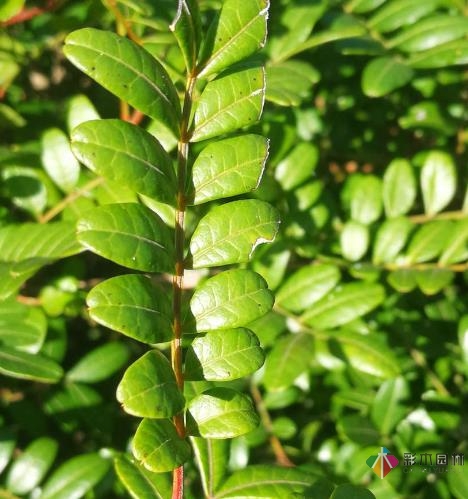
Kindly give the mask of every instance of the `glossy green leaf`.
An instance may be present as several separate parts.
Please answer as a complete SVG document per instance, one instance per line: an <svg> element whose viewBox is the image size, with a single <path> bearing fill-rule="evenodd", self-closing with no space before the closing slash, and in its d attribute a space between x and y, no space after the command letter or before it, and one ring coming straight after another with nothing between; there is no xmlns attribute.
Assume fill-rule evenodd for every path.
<svg viewBox="0 0 468 499"><path fill-rule="evenodd" d="M100 119L99 114L93 104L87 96L83 94L78 94L70 99L68 104L67 123L67 127L69 132L79 125L87 121Z"/></svg>
<svg viewBox="0 0 468 499"><path fill-rule="evenodd" d="M265 79L263 67L252 67L232 73L222 75L215 80L208 83L195 106L194 123L194 130L190 141L195 142L218 136L225 133L231 132L248 125L253 125L260 117L263 106L265 91Z"/></svg>
<svg viewBox="0 0 468 499"><path fill-rule="evenodd" d="M189 73L192 73L196 65L201 36L201 23L199 10L197 1L191 0L179 0L176 16L170 27L171 31L173 32L178 44L184 58L186 68Z"/></svg>
<svg viewBox="0 0 468 499"><path fill-rule="evenodd" d="M276 295L276 300L279 305L288 309L294 312L301 312L324 296L336 286L340 279L340 272L337 266L328 264L313 265L305 266L295 272L286 280Z"/></svg>
<svg viewBox="0 0 468 499"><path fill-rule="evenodd" d="M350 484L344 484L337 486L330 498L331 499L376 499L374 495L368 490L362 487Z"/></svg>
<svg viewBox="0 0 468 499"><path fill-rule="evenodd" d="M439 259L439 264L444 266L464 261L468 259L468 218L455 222L452 232L447 239L445 247Z"/></svg>
<svg viewBox="0 0 468 499"><path fill-rule="evenodd" d="M69 139L60 129L54 128L50 128L43 133L42 138L42 163L46 171L52 180L65 192L70 192L77 184L80 172L80 166L71 149Z"/></svg>
<svg viewBox="0 0 468 499"><path fill-rule="evenodd" d="M276 179L285 191L291 190L297 187L306 181L311 179L318 162L319 154L317 147L311 143L305 142L301 142L276 166L274 173Z"/></svg>
<svg viewBox="0 0 468 499"><path fill-rule="evenodd" d="M444 209L451 201L456 191L457 177L455 166L452 157L448 154L442 151L431 151L426 157L421 172L421 176L420 180L425 210L425 214L433 215Z"/></svg>
<svg viewBox="0 0 468 499"><path fill-rule="evenodd" d="M205 495L208 497L215 497L215 492L223 480L228 467L229 449L229 441L216 439L218 440L194 437L190 437L191 442L198 468L200 473L200 477Z"/></svg>
<svg viewBox="0 0 468 499"><path fill-rule="evenodd" d="M279 212L269 204L258 200L241 200L224 204L213 208L199 223L191 239L190 248L193 258L193 267L198 268L218 266L249 261L254 249L260 244L274 241L279 225Z"/></svg>
<svg viewBox="0 0 468 499"><path fill-rule="evenodd" d="M264 353L255 334L248 329L240 328L231 330L213 331L205 335L197 337L192 343L187 352L185 366L185 378L191 380L197 380L222 381L240 378L254 372L262 366L264 361Z"/></svg>
<svg viewBox="0 0 468 499"><path fill-rule="evenodd" d="M6 481L7 488L15 494L26 494L36 487L41 482L55 459L58 449L58 445L57 441L47 437L42 437L33 441L18 457L12 464L9 470Z"/></svg>
<svg viewBox="0 0 468 499"><path fill-rule="evenodd" d="M114 463L114 467L117 475L133 499L164 499L170 496L172 492L172 484L168 474L150 472L133 460L125 455L122 455L115 458Z"/></svg>
<svg viewBox="0 0 468 499"><path fill-rule="evenodd" d="M390 273L387 278L388 282L393 288L402 293L406 293L411 291L415 288L417 284L416 279L416 275L418 271L409 269L400 269Z"/></svg>
<svg viewBox="0 0 468 499"><path fill-rule="evenodd" d="M351 220L345 223L340 234L340 238L341 252L344 258L354 262L359 260L366 254L369 244L369 230L367 226L355 221Z"/></svg>
<svg viewBox="0 0 468 499"><path fill-rule="evenodd" d="M213 276L196 290L191 300L190 306L196 321L197 331L208 331L233 328L243 326L267 313L273 306L274 298L265 281L259 274L245 269L232 269Z"/></svg>
<svg viewBox="0 0 468 499"><path fill-rule="evenodd" d="M31 380L44 383L55 383L59 381L63 374L61 366L55 362L47 358L37 354L33 354L6 347L0 346L0 373L7 376L22 379Z"/></svg>
<svg viewBox="0 0 468 499"><path fill-rule="evenodd" d="M120 342L111 342L98 347L84 355L67 373L67 378L73 382L94 383L102 381L108 378L120 370L127 362L129 358L129 350L127 346Z"/></svg>
<svg viewBox="0 0 468 499"><path fill-rule="evenodd" d="M259 135L248 134L211 143L207 145L197 157L192 168L192 174L194 190L194 205L217 199L221 199L245 193L255 189L260 181L268 154L268 140Z"/></svg>
<svg viewBox="0 0 468 499"><path fill-rule="evenodd" d="M6 21L14 16L21 11L26 0L5 0L0 7L0 21Z"/></svg>
<svg viewBox="0 0 468 499"><path fill-rule="evenodd" d="M98 483L102 480L110 466L110 462L97 454L92 453L90 454L85 454L74 457L62 464L49 478L45 484L41 495L41 499L62 499L66 497L69 499L78 499L82 497Z"/></svg>
<svg viewBox="0 0 468 499"><path fill-rule="evenodd" d="M379 228L376 235L373 250L373 255L372 259L373 263L378 264L394 262L397 257L405 245L412 229L413 225L409 219L404 217L388 218Z"/></svg>
<svg viewBox="0 0 468 499"><path fill-rule="evenodd" d="M134 203L112 204L93 209L86 213L84 217L79 220L77 227L79 241L88 249L101 256L121 265L137 270L153 272L163 271L172 272L174 264L172 234L160 218L149 209L142 205Z"/></svg>
<svg viewBox="0 0 468 499"><path fill-rule="evenodd" d="M373 175L368 175L356 174L350 177L343 191L343 201L350 211L351 219L361 223L367 225L375 221L380 217L382 210L382 183L380 179Z"/></svg>
<svg viewBox="0 0 468 499"><path fill-rule="evenodd" d="M9 428L5 427L1 427L0 430L0 474L4 470L9 463L12 455L15 449L16 444L15 440L15 436L13 432Z"/></svg>
<svg viewBox="0 0 468 499"><path fill-rule="evenodd" d="M311 335L304 333L298 333L296 334L289 334L276 342L272 350L267 357L263 382L268 390L281 390L287 388L293 384L297 377L304 373L310 366L313 353L314 341Z"/></svg>
<svg viewBox="0 0 468 499"><path fill-rule="evenodd" d="M308 308L302 317L303 322L317 329L330 329L348 323L366 314L375 308L384 300L385 296L384 288L378 284L367 283L363 282L355 282L338 287L325 297Z"/></svg>
<svg viewBox="0 0 468 499"><path fill-rule="evenodd" d="M413 169L410 163L404 159L395 159L390 163L385 172L383 179L383 200L385 211L388 217L395 217L406 214L412 207L415 201L417 193L416 181Z"/></svg>
<svg viewBox="0 0 468 499"><path fill-rule="evenodd" d="M158 420L150 419L143 419L136 431L133 442L133 453L136 458L147 470L159 473L173 470L184 463L190 456L190 447L187 441L180 438L175 427L171 421L167 419Z"/></svg>
<svg viewBox="0 0 468 499"><path fill-rule="evenodd" d="M144 49L128 39L117 35L109 31L103 31L92 28L85 28L73 32L66 37L65 42L64 52L68 59L82 71L118 97L152 118L158 119L170 126L174 133L178 135L180 111L179 99L175 88L169 76L163 67Z"/></svg>
<svg viewBox="0 0 468 499"><path fill-rule="evenodd" d="M390 48L396 47L400 50L407 52L416 52L429 49L460 38L464 37L468 31L468 21L465 17L440 14L421 20L412 26L406 29L400 34L396 36L388 42Z"/></svg>
<svg viewBox="0 0 468 499"><path fill-rule="evenodd" d="M171 159L153 136L141 128L130 123L115 119L87 121L72 131L72 147L75 154L81 162L96 173L115 182L120 183L135 191L160 201L175 204L176 181L173 164Z"/></svg>
<svg viewBox="0 0 468 499"><path fill-rule="evenodd" d="M416 281L420 289L424 294L428 295L432 295L437 293L443 289L447 286L453 281L455 274L451 271L443 269L437 269L433 269L421 270L416 273Z"/></svg>
<svg viewBox="0 0 468 499"><path fill-rule="evenodd" d="M313 86L320 80L320 74L316 69L306 62L297 60L290 60L270 65L266 67L266 99L276 104L283 106L295 106L300 105L301 101L309 97Z"/></svg>
<svg viewBox="0 0 468 499"><path fill-rule="evenodd" d="M362 87L364 94L370 97L381 97L390 93L395 90L404 86L412 79L414 73L412 69L400 60L387 56L373 59L366 66L362 75Z"/></svg>
<svg viewBox="0 0 468 499"><path fill-rule="evenodd" d="M408 60L408 64L417 69L428 69L441 68L453 65L464 65L468 63L468 40L458 40L446 43L425 51L413 54Z"/></svg>
<svg viewBox="0 0 468 499"><path fill-rule="evenodd" d="M190 434L207 438L220 439L233 438L249 432L259 425L259 418L250 399L245 395L232 389L226 388L212 388L191 400L188 406L189 415L187 424Z"/></svg>
<svg viewBox="0 0 468 499"><path fill-rule="evenodd" d="M239 4L238 0L226 0L223 4L218 16L214 20L208 31L202 51L199 67L201 69L200 76L205 77L219 72L244 59L263 47L266 37L269 0L253 0Z"/></svg>
<svg viewBox="0 0 468 499"><path fill-rule="evenodd" d="M453 224L451 221L437 220L425 224L415 233L410 242L406 254L407 260L411 263L419 263L431 260L439 256L449 238L453 232Z"/></svg>
<svg viewBox="0 0 468 499"><path fill-rule="evenodd" d="M43 312L39 309L27 306L12 300L8 300L0 303L0 344L33 354L39 352L45 340L47 328L47 322Z"/></svg>
<svg viewBox="0 0 468 499"><path fill-rule="evenodd" d="M126 412L135 416L161 419L171 417L181 411L184 405L184 399L178 388L174 373L168 360L159 350L151 350L142 356L127 369L117 389L117 398Z"/></svg>
<svg viewBox="0 0 468 499"><path fill-rule="evenodd" d="M368 24L371 28L383 33L389 32L407 25L414 25L418 20L436 10L440 4L440 0L413 0L409 2L406 0L395 0L388 2L376 13L369 19Z"/></svg>
<svg viewBox="0 0 468 499"><path fill-rule="evenodd" d="M298 468L290 468L268 465L254 465L235 472L227 479L215 495L215 499L228 498L267 497L271 498L288 497L300 497L303 492L316 480L316 476Z"/></svg>

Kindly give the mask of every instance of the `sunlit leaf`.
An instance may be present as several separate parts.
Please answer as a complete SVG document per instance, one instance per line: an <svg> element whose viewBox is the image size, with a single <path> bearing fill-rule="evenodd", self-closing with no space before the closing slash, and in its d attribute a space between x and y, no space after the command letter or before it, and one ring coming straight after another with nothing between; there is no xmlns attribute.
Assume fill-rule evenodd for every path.
<svg viewBox="0 0 468 499"><path fill-rule="evenodd" d="M344 258L353 262L361 259L367 251L369 244L369 230L367 226L361 223L351 220L345 223L340 234L340 240L341 252Z"/></svg>
<svg viewBox="0 0 468 499"><path fill-rule="evenodd" d="M387 278L388 282L393 288L402 293L406 293L411 291L415 288L417 284L416 279L417 270L405 269L400 269L389 273Z"/></svg>
<svg viewBox="0 0 468 499"><path fill-rule="evenodd" d="M78 94L70 99L68 105L67 124L69 133L70 132L79 125L87 121L100 119L100 117L96 109L93 104L87 96L83 94Z"/></svg>
<svg viewBox="0 0 468 499"><path fill-rule="evenodd" d="M432 295L437 293L448 286L453 280L455 276L454 272L444 269L436 269L427 269L418 271L415 275L417 284L423 293L427 295Z"/></svg>
<svg viewBox="0 0 468 499"><path fill-rule="evenodd" d="M294 189L306 181L311 179L314 171L317 166L319 154L317 147L310 143L306 142L301 142L276 166L274 173L276 179L286 191Z"/></svg>
<svg viewBox="0 0 468 499"><path fill-rule="evenodd" d="M343 200L345 204L349 209L352 220L359 222L363 224L367 225L375 221L380 217L382 210L382 183L380 179L374 175L368 175L356 174L349 177L346 185L342 193Z"/></svg>
<svg viewBox="0 0 468 499"><path fill-rule="evenodd" d="M14 16L21 11L26 0L5 0L0 7L0 21L6 21Z"/></svg>
<svg viewBox="0 0 468 499"><path fill-rule="evenodd" d="M388 94L397 89L407 84L413 77L413 69L399 60L392 57L384 57L374 58L367 64L363 72L362 79L362 88L364 93L369 97L381 97Z"/></svg>
<svg viewBox="0 0 468 499"><path fill-rule="evenodd" d="M370 416L375 425L384 436L391 434L395 427L403 418L408 410L404 403L409 396L409 389L407 381L402 377L388 380L383 382L379 388L372 404Z"/></svg>
<svg viewBox="0 0 468 499"><path fill-rule="evenodd" d="M425 224L417 230L411 240L406 253L406 257L410 263L416 263L425 262L435 258L439 255L445 246L448 239L453 234L453 224L451 221L437 220Z"/></svg>
<svg viewBox="0 0 468 499"><path fill-rule="evenodd" d="M186 67L189 72L193 71L196 65L201 35L201 23L199 10L197 1L191 0L178 0L178 7L176 17L170 26L171 32L172 30L183 55Z"/></svg>
<svg viewBox="0 0 468 499"><path fill-rule="evenodd" d="M453 65L464 65L468 63L468 40L463 39L446 43L425 51L413 54L408 60L408 64L414 68L423 69L429 69L440 68Z"/></svg>
<svg viewBox="0 0 468 499"><path fill-rule="evenodd" d="M409 219L404 217L389 218L379 227L375 239L373 251L373 262L377 264L393 262L404 247L413 228L413 225Z"/></svg>
<svg viewBox="0 0 468 499"><path fill-rule="evenodd" d="M388 217L394 217L406 214L410 210L414 203L416 198L416 181L413 170L410 163L406 160L402 159L395 159L390 163L385 172L383 179L383 201L386 213Z"/></svg>
<svg viewBox="0 0 468 499"><path fill-rule="evenodd" d="M468 259L468 219L464 219L456 222L451 233L448 238L444 249L439 259L439 264L443 266L463 261Z"/></svg>

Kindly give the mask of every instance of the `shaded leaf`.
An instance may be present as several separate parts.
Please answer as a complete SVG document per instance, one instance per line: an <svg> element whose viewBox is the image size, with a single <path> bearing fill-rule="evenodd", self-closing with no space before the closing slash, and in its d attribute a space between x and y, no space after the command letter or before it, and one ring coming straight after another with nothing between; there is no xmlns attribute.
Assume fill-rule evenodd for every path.
<svg viewBox="0 0 468 499"><path fill-rule="evenodd" d="M380 437L379 433L368 417L360 414L348 414L342 416L337 423L338 432L345 438L362 446L373 446L378 444Z"/></svg>
<svg viewBox="0 0 468 499"><path fill-rule="evenodd" d="M15 449L16 444L15 440L15 436L11 430L5 426L0 429L0 474L4 470L9 463L12 455Z"/></svg>
<svg viewBox="0 0 468 499"><path fill-rule="evenodd" d="M379 430L381 434L385 436L390 435L396 426L403 418L408 410L404 403L409 396L409 389L407 381L402 377L397 378L384 381L379 388L375 397L372 403L370 415L374 424Z"/></svg>
<svg viewBox="0 0 468 499"><path fill-rule="evenodd" d="M411 240L406 253L407 260L411 263L418 263L428 261L435 258L440 254L453 231L453 225L452 221L436 220L425 224L414 234Z"/></svg>
<svg viewBox="0 0 468 499"><path fill-rule="evenodd" d="M174 263L173 254L173 239L170 231L159 217L145 206L134 203L104 205L87 212L79 221L77 227L78 239L86 248L101 256L121 265L138 270L153 272L163 271L172 272Z"/></svg>
<svg viewBox="0 0 468 499"><path fill-rule="evenodd" d="M388 217L395 217L406 214L412 207L415 201L417 192L416 187L416 181L411 163L404 159L395 159L390 163L385 172L383 179L383 201L386 213Z"/></svg>
<svg viewBox="0 0 468 499"><path fill-rule="evenodd" d="M199 223L191 239L190 248L193 258L193 268L208 267L246 262L250 259L253 250L260 244L273 241L277 233L279 222L279 212L269 204L259 200L240 200L218 206L212 209Z"/></svg>
<svg viewBox="0 0 468 499"><path fill-rule="evenodd" d="M463 499L467 497L468 491L468 478L466 473L447 473L447 479L449 486L451 492L456 499Z"/></svg>
<svg viewBox="0 0 468 499"><path fill-rule="evenodd" d="M265 280L258 274L249 270L241 269L233 269L221 273L212 277L196 289L190 304L192 312L195 318L198 331L207 331L222 329L234 328L245 325L262 316L272 308L274 300L272 292L268 290Z"/></svg>
<svg viewBox="0 0 468 499"><path fill-rule="evenodd" d="M413 225L409 219L404 217L399 217L395 218L387 219L378 229L375 239L372 259L375 264L388 263L395 261L395 260L405 245L412 229Z"/></svg>
<svg viewBox="0 0 468 499"><path fill-rule="evenodd" d="M301 142L276 166L274 173L276 179L285 191L291 190L297 187L306 181L311 179L317 166L319 154L317 147L311 143L305 142Z"/></svg>
<svg viewBox="0 0 468 499"><path fill-rule="evenodd" d="M468 365L468 315L464 315L460 320L458 326L458 341L461 351L462 357Z"/></svg>
<svg viewBox="0 0 468 499"><path fill-rule="evenodd" d="M397 59L385 56L373 59L365 66L362 76L362 87L364 94L370 97L381 97L390 93L395 90L404 86L412 79L414 73L411 67Z"/></svg>
<svg viewBox="0 0 468 499"><path fill-rule="evenodd" d="M372 11L379 7L379 6L385 2L385 0L351 0L346 3L345 7L346 11L358 13L364 13Z"/></svg>
<svg viewBox="0 0 468 499"><path fill-rule="evenodd" d="M417 285L416 279L416 275L418 271L409 269L400 269L393 272L389 273L387 280L390 285L399 292L404 293L412 291Z"/></svg>
<svg viewBox="0 0 468 499"><path fill-rule="evenodd" d="M441 269L428 269L418 271L415 276L417 284L422 292L427 295L432 295L437 293L443 289L450 284L453 280L455 275L452 271Z"/></svg>
<svg viewBox="0 0 468 499"><path fill-rule="evenodd" d="M330 498L331 499L376 499L372 492L362 487L350 484L343 484L337 486Z"/></svg>

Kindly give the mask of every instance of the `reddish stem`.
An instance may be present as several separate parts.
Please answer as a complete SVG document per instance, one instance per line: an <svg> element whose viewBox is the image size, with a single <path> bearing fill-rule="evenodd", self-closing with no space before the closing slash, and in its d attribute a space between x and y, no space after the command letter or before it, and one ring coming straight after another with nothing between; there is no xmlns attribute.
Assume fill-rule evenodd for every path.
<svg viewBox="0 0 468 499"><path fill-rule="evenodd" d="M55 0L47 0L45 7L38 7L24 8L18 13L9 19L0 23L4 27L9 26L25 22L33 18L48 12L56 8L57 5Z"/></svg>

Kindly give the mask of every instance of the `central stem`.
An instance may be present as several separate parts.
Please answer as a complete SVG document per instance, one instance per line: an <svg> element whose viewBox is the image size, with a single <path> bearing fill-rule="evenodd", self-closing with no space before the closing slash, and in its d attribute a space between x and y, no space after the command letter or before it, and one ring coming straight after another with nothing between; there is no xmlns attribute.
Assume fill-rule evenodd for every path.
<svg viewBox="0 0 468 499"><path fill-rule="evenodd" d="M184 270L185 221L186 199L186 183L188 164L189 140L189 124L192 102L192 96L196 78L189 75L187 82L180 128L180 139L178 143L177 174L177 198L175 220L175 270L173 278L173 339L171 345L171 363L179 389L183 392L184 384L182 350L182 337L183 333L182 322L182 301ZM183 465L173 471L173 499L183 499L183 484L184 470ZM180 438L185 438L185 425L183 413L179 413L174 418L174 423Z"/></svg>

